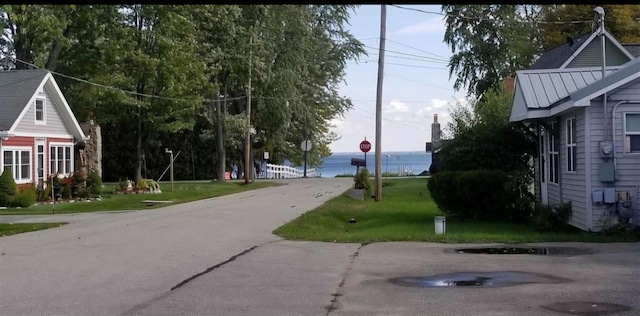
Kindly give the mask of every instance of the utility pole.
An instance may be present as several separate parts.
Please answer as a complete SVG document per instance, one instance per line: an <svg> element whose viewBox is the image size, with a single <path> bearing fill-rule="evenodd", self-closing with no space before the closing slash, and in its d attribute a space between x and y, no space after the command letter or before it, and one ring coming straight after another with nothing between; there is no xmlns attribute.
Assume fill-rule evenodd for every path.
<svg viewBox="0 0 640 316"><path fill-rule="evenodd" d="M246 114L247 116L247 130L245 146L244 173L244 180L245 184L250 184L250 173L252 170L253 166L251 166L250 158L251 152L251 129L250 131L251 123L251 101L252 79L252 59L253 51L252 53L253 37L253 30L251 30L249 42L249 68L248 73L249 77L248 86Z"/></svg>
<svg viewBox="0 0 640 316"><path fill-rule="evenodd" d="M382 103L383 81L386 32L386 5L382 4L381 7L380 41L379 48L379 52L378 73L377 82L376 105L376 118L375 163L375 181L376 185L375 196L376 201L382 201L382 179L381 156L381 147Z"/></svg>
<svg viewBox="0 0 640 316"><path fill-rule="evenodd" d="M216 132L217 136L216 140L217 146L216 153L217 151L217 180L221 182L225 182L225 156L223 138L223 127L224 121L222 112L220 96L219 89L217 89L216 94L215 102L216 120ZM226 94L224 97L226 98Z"/></svg>
<svg viewBox="0 0 640 316"><path fill-rule="evenodd" d="M304 128L304 142L305 146L304 151L304 166L303 177L306 178L307 176L307 158L308 152L307 143L308 139L307 132L307 109L305 108Z"/></svg>

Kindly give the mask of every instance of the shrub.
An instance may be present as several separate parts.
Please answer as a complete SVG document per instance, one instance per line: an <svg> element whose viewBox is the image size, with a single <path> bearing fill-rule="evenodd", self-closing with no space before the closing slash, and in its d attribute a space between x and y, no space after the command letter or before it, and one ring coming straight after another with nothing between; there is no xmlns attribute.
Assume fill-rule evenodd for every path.
<svg viewBox="0 0 640 316"><path fill-rule="evenodd" d="M473 170L471 171L441 171L430 177L427 185L433 199L441 211L453 216L457 216L467 219L492 219L518 221L529 216L530 210L519 208L518 196L510 191L508 174L500 170Z"/></svg>
<svg viewBox="0 0 640 316"><path fill-rule="evenodd" d="M146 179L144 180L146 183L146 188L153 192L158 191L160 190L160 186L158 182L152 179Z"/></svg>
<svg viewBox="0 0 640 316"><path fill-rule="evenodd" d="M370 178L370 174L368 170L366 168L362 168L354 177L355 190L356 189L363 189L365 194L365 196L371 196L372 191L372 187Z"/></svg>
<svg viewBox="0 0 640 316"><path fill-rule="evenodd" d="M10 204L10 206L15 207L23 207L21 208L29 207L35 204L37 199L37 193L36 189L34 185L27 185L20 190L15 196L14 200Z"/></svg>
<svg viewBox="0 0 640 316"><path fill-rule="evenodd" d="M17 186L13 177L11 170L7 167L0 176L0 206L10 206L11 201L12 201L17 193Z"/></svg>
<svg viewBox="0 0 640 316"><path fill-rule="evenodd" d="M574 230L573 227L568 224L568 220L572 217L572 209L571 202L566 203L556 204L538 204L535 206L531 216L531 224L534 229L541 231L553 231L557 232Z"/></svg>
<svg viewBox="0 0 640 316"><path fill-rule="evenodd" d="M102 194L102 181L100 176L98 172L96 171L92 171L87 178L87 189L89 196L98 196Z"/></svg>
<svg viewBox="0 0 640 316"><path fill-rule="evenodd" d="M137 180L135 185L135 189L140 190L144 190L148 189L147 180L141 178Z"/></svg>

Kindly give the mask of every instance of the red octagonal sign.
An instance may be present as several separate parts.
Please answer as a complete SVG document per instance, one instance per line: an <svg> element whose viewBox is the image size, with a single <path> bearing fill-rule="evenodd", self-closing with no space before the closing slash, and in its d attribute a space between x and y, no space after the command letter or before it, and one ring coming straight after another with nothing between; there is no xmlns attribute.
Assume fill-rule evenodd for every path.
<svg viewBox="0 0 640 316"><path fill-rule="evenodd" d="M366 153L370 151L371 147L371 143L365 139L365 140L360 143L359 147L362 152Z"/></svg>

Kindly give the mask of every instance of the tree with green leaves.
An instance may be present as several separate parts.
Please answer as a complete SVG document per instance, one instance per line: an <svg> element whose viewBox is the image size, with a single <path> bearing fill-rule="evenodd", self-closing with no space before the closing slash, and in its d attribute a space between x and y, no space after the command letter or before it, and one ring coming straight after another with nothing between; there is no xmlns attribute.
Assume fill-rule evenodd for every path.
<svg viewBox="0 0 640 316"><path fill-rule="evenodd" d="M594 32L599 26L599 17L593 10L596 5L575 5L565 4L563 5L544 5L542 9L542 18L547 22L570 21L575 21L576 23L554 24L545 24L541 26L542 30L541 36L544 49L549 49L565 42L567 37L575 37L585 33ZM616 39L622 43L640 43L640 24L637 19L640 18L640 5L618 5L606 4L601 6L605 11L605 26L608 32L612 34ZM578 23L578 21L589 21L591 22Z"/></svg>
<svg viewBox="0 0 640 316"><path fill-rule="evenodd" d="M532 62L534 57L540 50L540 44L538 40L538 26L534 22L539 16L540 11L538 7L529 5L442 5L442 12L447 14L444 41L451 48L453 55L449 62L449 77L456 77L454 88L459 89L466 88L468 95L480 96L497 85L505 77L515 75L515 71L528 67Z"/></svg>

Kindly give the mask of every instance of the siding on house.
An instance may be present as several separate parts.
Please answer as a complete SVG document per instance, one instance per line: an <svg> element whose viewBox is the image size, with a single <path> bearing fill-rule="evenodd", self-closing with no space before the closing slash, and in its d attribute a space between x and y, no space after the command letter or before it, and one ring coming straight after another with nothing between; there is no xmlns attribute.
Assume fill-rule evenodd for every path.
<svg viewBox="0 0 640 316"><path fill-rule="evenodd" d="M40 136L51 135L72 137L72 133L68 129L58 110L58 108L51 97L50 92L45 85L42 90L36 96L45 98L45 120L46 124L35 124L35 101L28 105L29 108L17 126L15 130L16 133L28 133Z"/></svg>
<svg viewBox="0 0 640 316"><path fill-rule="evenodd" d="M559 168L560 174L559 185L548 181L548 196L549 204L554 204L571 202L573 213L572 217L569 222L572 225L584 230L588 230L588 212L586 190L585 135L585 109L576 109L560 117L559 127L559 142L558 146L559 158ZM576 118L576 172L568 172L567 151L567 119ZM557 122L558 117L554 117L550 122ZM549 158L549 152L545 153ZM551 168L550 163L546 167ZM539 177L538 170L536 176ZM550 158L546 159L551 162Z"/></svg>
<svg viewBox="0 0 640 316"><path fill-rule="evenodd" d="M571 202L573 213L570 224L584 230L588 230L588 213L586 197L586 189L585 136L585 109L578 109L562 116L560 124L560 169L562 189L562 202ZM568 172L568 159L567 132L567 119L576 118L576 171L572 172Z"/></svg>
<svg viewBox="0 0 640 316"><path fill-rule="evenodd" d="M597 37L586 46L577 57L568 64L566 68L570 68L593 67L602 65L601 41L600 37ZM608 39L606 41L606 51L605 53L607 66L616 66L625 64L630 60L621 50Z"/></svg>
<svg viewBox="0 0 640 316"><path fill-rule="evenodd" d="M633 206L636 210L640 204L639 196L640 192L639 188L640 184L640 154L623 154L624 145L623 138L623 118L622 113L629 112L640 112L640 104L622 104L616 109L614 130L615 136L615 147L617 167L619 177L615 184L616 191L630 191L633 201ZM603 110L603 105L601 100L596 99L591 102L591 106L587 110L590 117L591 128L592 182L592 190L601 190L610 185L599 182L599 170L600 164L604 161L600 156L600 142L605 140L605 132L611 137L611 120L607 118L609 131L604 131ZM610 94L612 99L619 100L627 100L640 101L640 79L636 79L631 83L624 86ZM598 231L606 227L611 224L609 214L612 208L602 205L593 205L593 221L594 231ZM615 101L611 101L607 103L608 113L607 117L610 119Z"/></svg>

